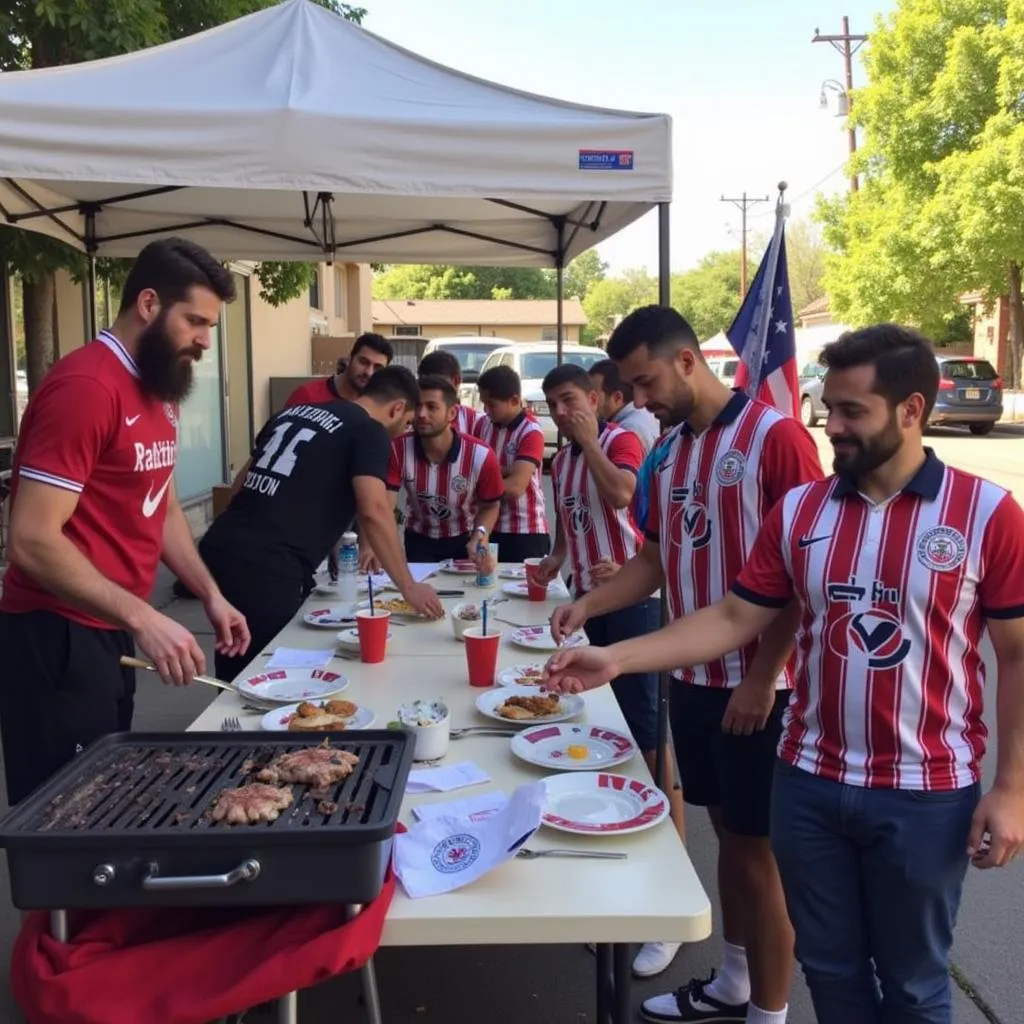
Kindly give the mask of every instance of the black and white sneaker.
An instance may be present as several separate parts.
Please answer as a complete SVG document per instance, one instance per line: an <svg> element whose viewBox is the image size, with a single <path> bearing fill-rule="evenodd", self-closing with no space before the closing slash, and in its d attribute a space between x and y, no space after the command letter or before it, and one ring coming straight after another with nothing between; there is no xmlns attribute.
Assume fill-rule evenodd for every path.
<svg viewBox="0 0 1024 1024"><path fill-rule="evenodd" d="M642 1004L641 1015L646 1020L663 1024L676 1024L681 1021L690 1024L711 1024L715 1022L731 1022L742 1024L746 1021L748 1004L726 1004L705 993L705 988L713 982L716 974L713 970L709 978L694 979L687 985L674 992L648 999Z"/></svg>

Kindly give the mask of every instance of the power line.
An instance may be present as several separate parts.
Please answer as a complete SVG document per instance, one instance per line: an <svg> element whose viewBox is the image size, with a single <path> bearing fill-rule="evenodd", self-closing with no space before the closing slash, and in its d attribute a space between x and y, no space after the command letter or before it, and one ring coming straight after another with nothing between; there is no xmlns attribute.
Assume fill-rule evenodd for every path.
<svg viewBox="0 0 1024 1024"><path fill-rule="evenodd" d="M742 252L741 261L741 298L745 298L747 291L747 211L749 207L769 201L770 197L751 197L744 191L741 197L728 198L722 195L720 201L730 203L740 209L742 218L741 239Z"/></svg>

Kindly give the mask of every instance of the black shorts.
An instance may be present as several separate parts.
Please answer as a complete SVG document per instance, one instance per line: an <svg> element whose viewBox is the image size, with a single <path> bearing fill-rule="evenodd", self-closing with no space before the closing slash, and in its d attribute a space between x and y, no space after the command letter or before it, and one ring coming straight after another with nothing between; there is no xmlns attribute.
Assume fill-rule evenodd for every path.
<svg viewBox="0 0 1024 1024"><path fill-rule="evenodd" d="M670 685L670 721L686 804L720 809L724 827L734 834L766 838L769 834L770 802L777 748L781 731L783 713L789 701L790 690L777 692L772 712L764 730L749 736L735 736L722 731L721 724L732 690L691 685L673 679Z"/></svg>
<svg viewBox="0 0 1024 1024"><path fill-rule="evenodd" d="M520 534L496 532L490 536L490 543L498 544L498 561L504 563L521 563L528 558L542 558L549 554L551 549L551 540L549 534Z"/></svg>
<svg viewBox="0 0 1024 1024"><path fill-rule="evenodd" d="M658 693L658 673L637 673L619 676L611 685L623 715L642 754L657 750ZM591 618L583 627L592 645L603 647L655 631L660 627L660 607L657 599L648 599L637 604L609 613Z"/></svg>
<svg viewBox="0 0 1024 1024"><path fill-rule="evenodd" d="M8 800L11 805L18 803L94 741L109 733L130 730L134 708L135 670L119 666L121 655L134 655L134 643L128 632L84 626L48 610L17 614L0 612L0 646L4 659L3 681L0 685L0 724Z"/></svg>
<svg viewBox="0 0 1024 1024"><path fill-rule="evenodd" d="M431 538L406 530L405 535L405 548L406 558L409 563L436 563L451 559L468 559L467 546L470 540L471 534L467 533L451 538Z"/></svg>

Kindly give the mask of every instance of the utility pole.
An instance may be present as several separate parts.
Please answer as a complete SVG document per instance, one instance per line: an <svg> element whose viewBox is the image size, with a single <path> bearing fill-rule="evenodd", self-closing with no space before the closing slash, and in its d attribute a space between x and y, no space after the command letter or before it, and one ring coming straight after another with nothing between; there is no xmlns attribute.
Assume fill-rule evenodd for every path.
<svg viewBox="0 0 1024 1024"><path fill-rule="evenodd" d="M741 259L741 300L747 295L747 212L748 208L762 202L768 202L770 197L751 197L744 191L741 197L721 197L720 201L732 203L741 211L742 224L741 237L742 254Z"/></svg>
<svg viewBox="0 0 1024 1024"><path fill-rule="evenodd" d="M855 126L850 118L852 110L852 90L853 86L852 67L852 57L867 39L867 35L850 33L848 15L842 18L842 33L838 35L822 35L817 27L811 43L828 42L843 56L844 62L848 125L849 151L851 157L855 154L857 146ZM857 191L859 186L857 176L854 172L850 179L850 191Z"/></svg>

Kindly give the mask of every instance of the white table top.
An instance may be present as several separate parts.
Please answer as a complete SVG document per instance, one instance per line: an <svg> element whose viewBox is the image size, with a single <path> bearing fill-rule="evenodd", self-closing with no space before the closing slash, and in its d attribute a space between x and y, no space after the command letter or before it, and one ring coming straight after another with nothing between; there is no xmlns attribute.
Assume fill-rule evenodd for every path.
<svg viewBox="0 0 1024 1024"><path fill-rule="evenodd" d="M711 934L710 904L670 820L643 833L618 837L589 837L564 834L542 827L527 845L535 849L562 847L628 852L627 861L578 860L547 858L533 861L511 860L464 889L436 897L409 899L399 885L384 928L383 945L450 945L461 944L698 941ZM344 696L376 712L375 728L383 728L403 702L420 697L442 697L451 709L452 727L489 724L473 705L482 689L468 686L464 645L455 639L449 618L436 623L418 622L393 627L385 662L376 665L336 658L329 666L352 680ZM444 763L472 760L492 777L490 783L449 793L406 796L400 818L409 827L416 821L410 810L415 804L458 799L497 789L509 795L519 786L551 773L522 762L511 753L507 737L471 736L452 741ZM331 603L315 595L270 646L333 648L335 632L306 626L300 619L304 611ZM259 714L242 712L239 697L224 692L189 728L216 731L225 715L237 715L245 728L259 729ZM587 693L583 722L624 730L626 726L610 686ZM545 623L557 602L533 603L514 599L501 604L492 612L520 624ZM494 591L477 590L474 579L445 575L431 582L438 589L465 589L466 597L442 599L448 609L463 600L476 602L500 594L501 579ZM499 666L542 664L548 655L511 646L506 637L515 627L495 622L507 633L499 652ZM653 781L640 754L612 771L649 782ZM256 652L253 669L265 664L264 652Z"/></svg>

